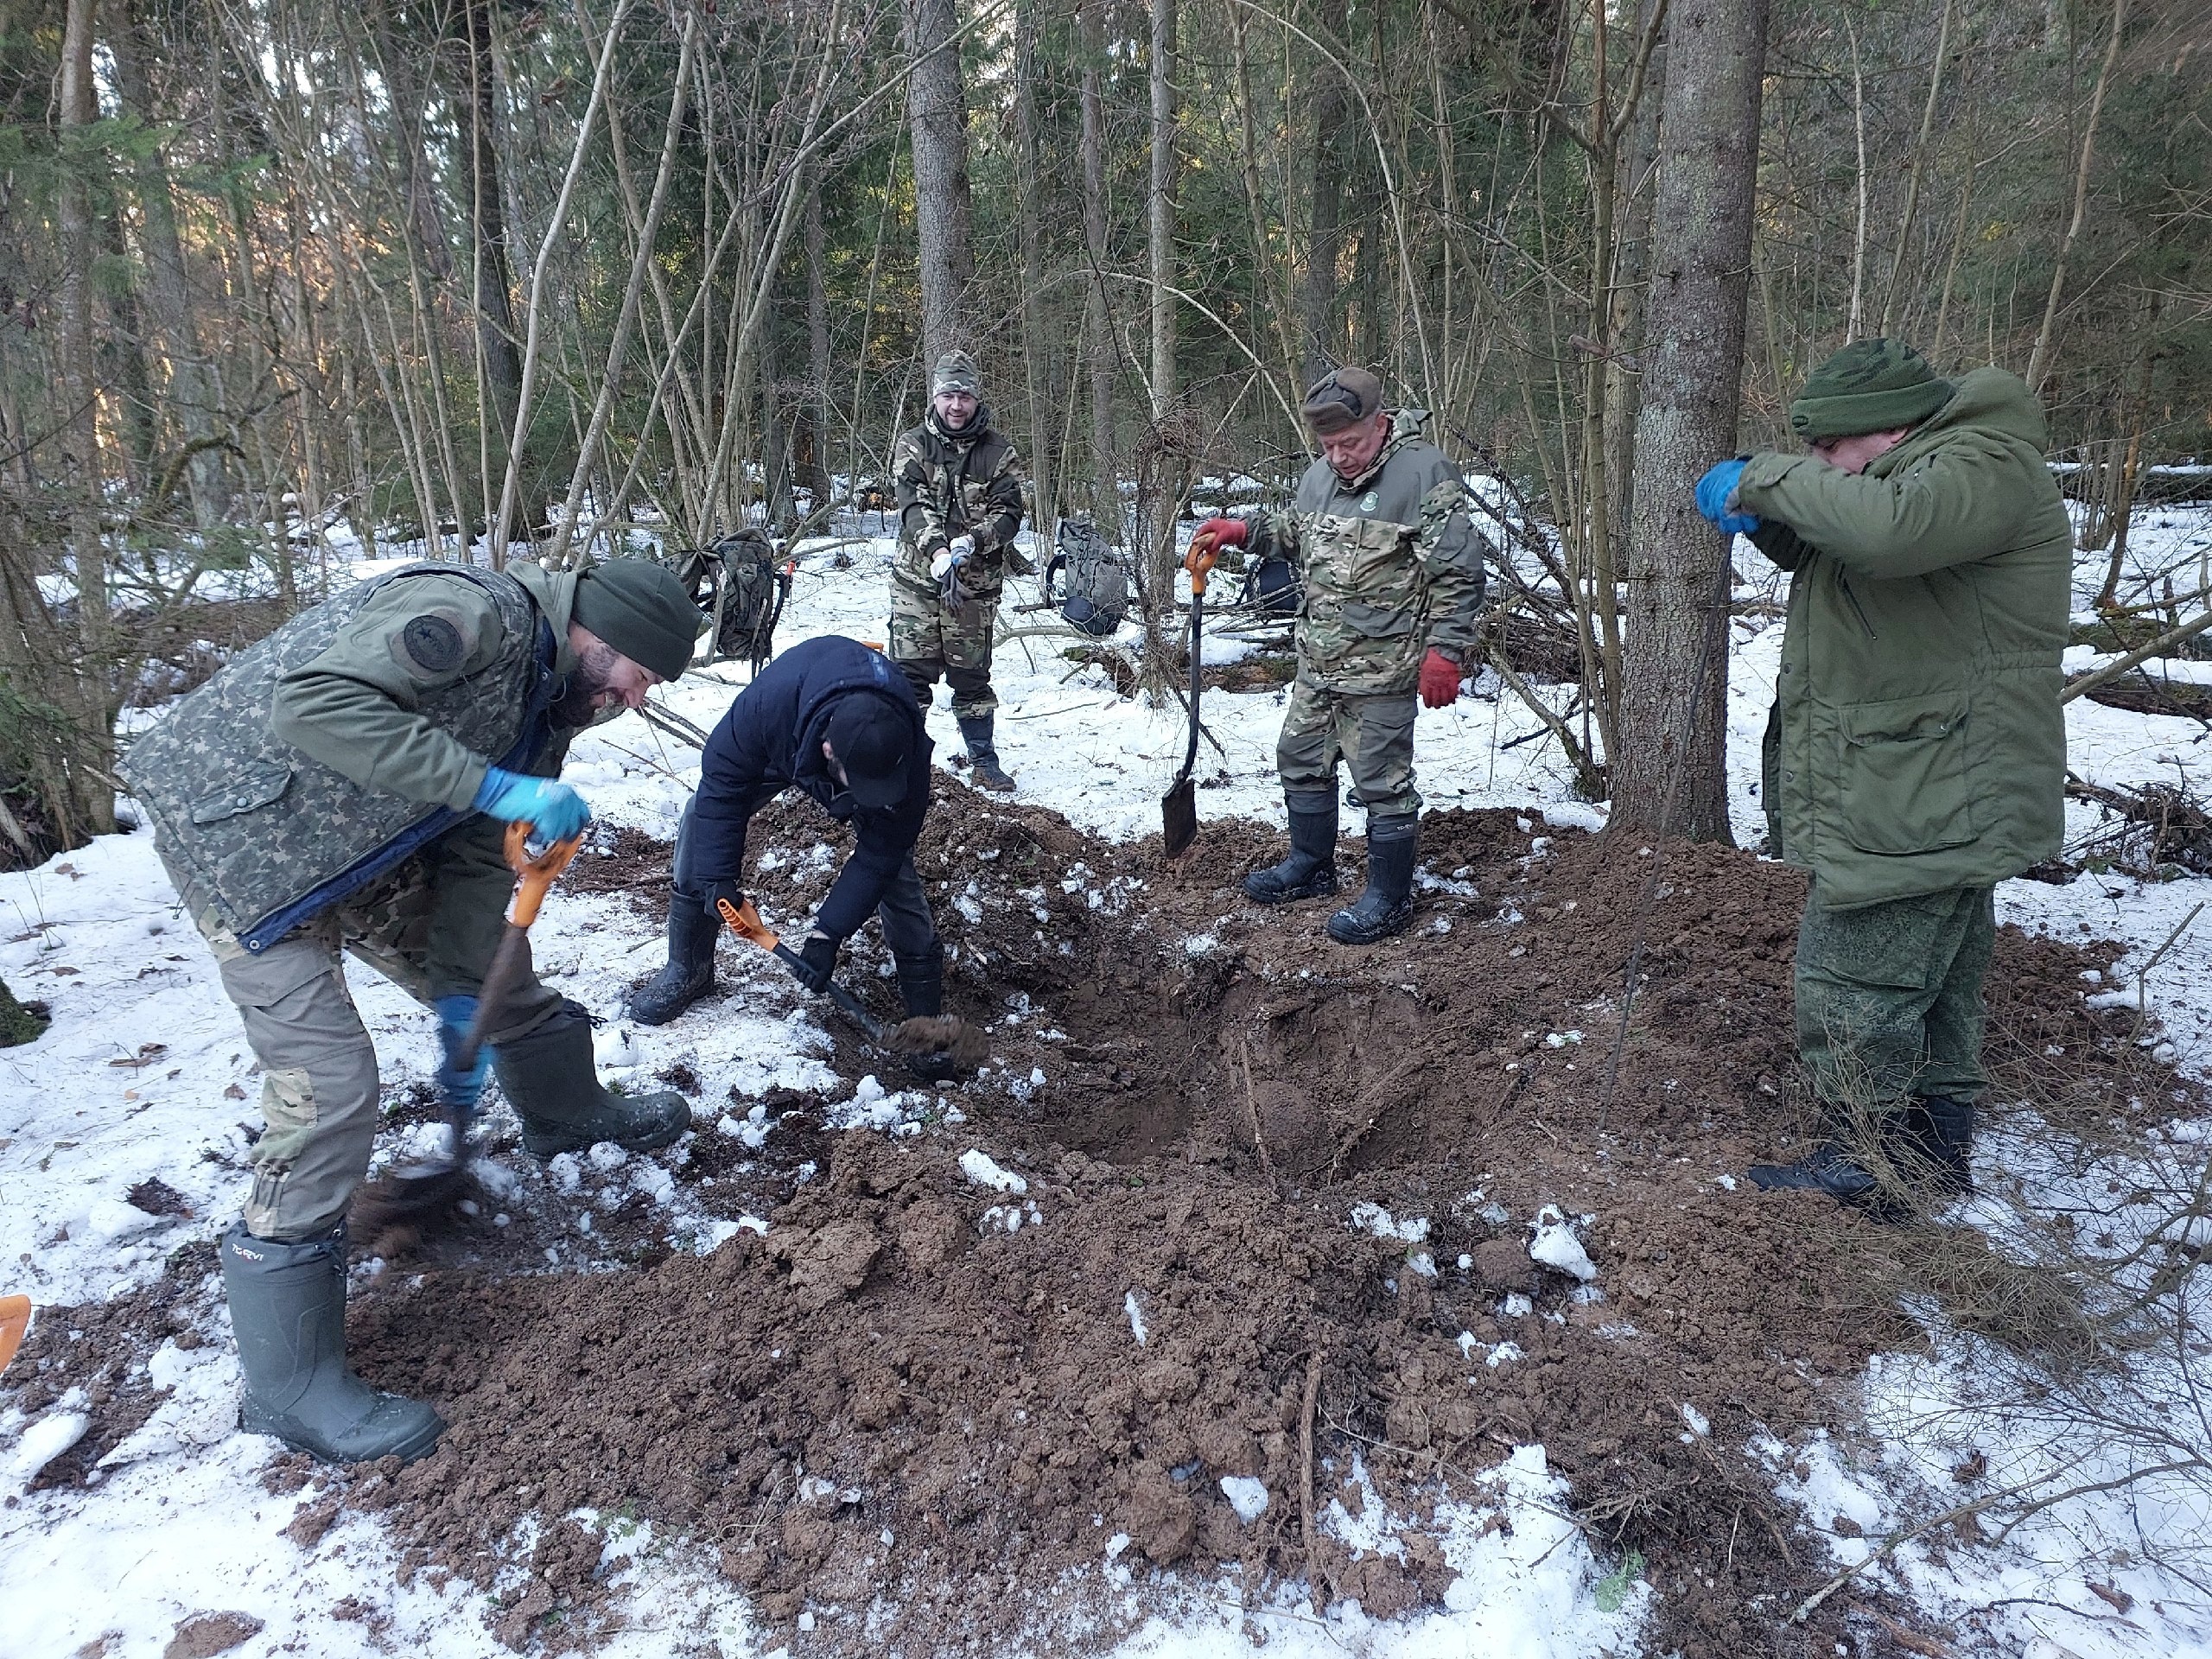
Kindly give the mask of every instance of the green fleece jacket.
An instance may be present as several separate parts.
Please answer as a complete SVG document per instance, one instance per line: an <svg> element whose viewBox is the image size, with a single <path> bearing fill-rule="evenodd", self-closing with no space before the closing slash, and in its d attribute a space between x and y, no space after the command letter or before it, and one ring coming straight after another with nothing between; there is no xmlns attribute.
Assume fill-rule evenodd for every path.
<svg viewBox="0 0 2212 1659"><path fill-rule="evenodd" d="M1768 802L1780 825L1782 856L1814 873L1815 903L1849 907L1999 880L2054 855L2062 844L2065 735L2058 696L2070 607L2070 525L2043 454L2048 430L2033 397L2018 377L1991 367L1966 374L1947 405L1855 477L1812 457L1758 454L1743 471L1735 500L1763 522L1751 540L1793 575L1777 696L1779 741L1769 756Z"/></svg>

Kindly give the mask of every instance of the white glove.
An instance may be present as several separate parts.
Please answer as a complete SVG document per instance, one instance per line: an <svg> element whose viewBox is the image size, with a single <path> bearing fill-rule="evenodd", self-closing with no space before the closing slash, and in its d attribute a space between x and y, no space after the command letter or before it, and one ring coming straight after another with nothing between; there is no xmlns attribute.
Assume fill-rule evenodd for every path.
<svg viewBox="0 0 2212 1659"><path fill-rule="evenodd" d="M976 540L972 534L964 533L951 539L949 544L949 551L956 562L963 561L976 551Z"/></svg>
<svg viewBox="0 0 2212 1659"><path fill-rule="evenodd" d="M957 561L953 552L949 549L941 551L933 557L930 568L930 573L932 580L942 584Z"/></svg>

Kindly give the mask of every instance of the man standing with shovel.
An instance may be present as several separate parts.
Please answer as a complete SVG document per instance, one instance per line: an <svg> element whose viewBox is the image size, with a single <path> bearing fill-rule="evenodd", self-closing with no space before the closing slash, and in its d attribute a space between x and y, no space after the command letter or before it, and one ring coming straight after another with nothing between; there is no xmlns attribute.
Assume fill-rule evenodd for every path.
<svg viewBox="0 0 2212 1659"><path fill-rule="evenodd" d="M575 734L683 672L702 620L671 572L627 559L567 574L519 563L499 573L444 564L409 566L306 611L238 657L133 745L123 766L186 911L208 940L264 1073L264 1129L250 1155L254 1180L242 1221L224 1236L220 1255L245 1382L242 1423L332 1462L422 1455L443 1427L427 1404L370 1389L344 1359L346 1212L368 1163L380 1102L376 1053L346 988L340 952L350 952L435 1008L450 1053L478 1022L478 993L502 934L513 877L504 845L507 824L528 823L546 841L580 834L590 810L556 775ZM597 1083L587 1014L537 981L526 953L498 1006L482 1011L493 1067L522 1122L525 1149L541 1159L608 1140L634 1151L669 1144L690 1125L680 1095L613 1096ZM481 1065L446 1085L473 1092Z"/></svg>
<svg viewBox="0 0 2212 1659"><path fill-rule="evenodd" d="M1382 382L1365 369L1339 368L1308 390L1301 411L1322 452L1303 476L1290 508L1255 521L1216 518L1198 531L1220 546L1245 545L1250 556L1288 556L1304 582L1295 633L1299 667L1277 751L1288 818L1290 852L1281 862L1245 878L1245 895L1263 905L1335 894L1338 765L1344 763L1369 817L1367 887L1358 900L1330 917L1328 933L1342 944L1369 944L1402 931L1410 920L1420 798L1414 786L1413 742L1415 702L1435 709L1453 703L1474 650L1485 580L1483 538L1475 531L1459 468L1421 435L1421 411L1384 408Z"/></svg>

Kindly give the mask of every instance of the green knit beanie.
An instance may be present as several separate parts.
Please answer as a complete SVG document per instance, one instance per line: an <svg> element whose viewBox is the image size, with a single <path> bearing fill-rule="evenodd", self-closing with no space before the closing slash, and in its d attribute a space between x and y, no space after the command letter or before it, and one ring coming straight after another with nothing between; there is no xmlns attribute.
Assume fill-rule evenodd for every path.
<svg viewBox="0 0 2212 1659"><path fill-rule="evenodd" d="M1789 405L1789 418L1796 434L1805 442L1826 440L1915 427L1943 408L1953 394L1953 384L1936 376L1924 359L1909 345L1889 340L1867 338L1839 349L1811 374L1800 397Z"/></svg>
<svg viewBox="0 0 2212 1659"><path fill-rule="evenodd" d="M648 560L631 558L610 561L587 569L578 579L571 619L620 653L669 682L679 677L690 660L696 638L707 621L672 570Z"/></svg>

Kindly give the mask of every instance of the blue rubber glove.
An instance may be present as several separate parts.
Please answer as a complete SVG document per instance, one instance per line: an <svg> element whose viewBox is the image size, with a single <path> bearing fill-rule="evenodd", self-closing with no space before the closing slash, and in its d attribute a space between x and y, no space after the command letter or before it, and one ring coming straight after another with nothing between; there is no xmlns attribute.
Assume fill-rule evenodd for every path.
<svg viewBox="0 0 2212 1659"><path fill-rule="evenodd" d="M538 840L548 842L563 841L582 833L592 817L588 804L574 789L556 780L522 776L491 766L471 804L475 810L509 823L531 823Z"/></svg>
<svg viewBox="0 0 2212 1659"><path fill-rule="evenodd" d="M448 1102L461 1113L473 1115L478 1103L493 1057L489 1043L480 1046L473 1066L466 1074L454 1071L454 1057L476 1017L480 999L473 995L455 994L436 998L433 1003L440 1021L440 1034L444 1058L437 1074L438 1085Z"/></svg>
<svg viewBox="0 0 2212 1659"><path fill-rule="evenodd" d="M1727 535L1747 534L1758 529L1761 522L1754 514L1732 510L1729 505L1735 494L1747 462L1743 458L1737 458L1719 462L1707 471L1695 487L1695 500L1699 512L1721 532Z"/></svg>

